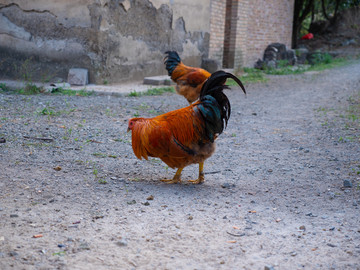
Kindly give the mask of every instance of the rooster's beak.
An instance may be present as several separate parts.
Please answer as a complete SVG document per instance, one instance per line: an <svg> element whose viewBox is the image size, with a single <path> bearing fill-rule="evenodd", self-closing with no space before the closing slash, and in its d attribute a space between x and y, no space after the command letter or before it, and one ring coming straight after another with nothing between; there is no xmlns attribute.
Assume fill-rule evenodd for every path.
<svg viewBox="0 0 360 270"><path fill-rule="evenodd" d="M129 127L127 130L127 134L130 130L130 129Z"/></svg>

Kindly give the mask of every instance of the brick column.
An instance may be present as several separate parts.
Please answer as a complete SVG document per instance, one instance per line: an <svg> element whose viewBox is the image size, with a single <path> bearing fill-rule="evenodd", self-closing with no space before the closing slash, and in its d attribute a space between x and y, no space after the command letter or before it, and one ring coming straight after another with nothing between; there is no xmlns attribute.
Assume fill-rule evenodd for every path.
<svg viewBox="0 0 360 270"><path fill-rule="evenodd" d="M209 58L213 59L218 60L221 65L223 61L224 40L225 24L226 4L226 0L212 0L210 10L210 31L209 54Z"/></svg>

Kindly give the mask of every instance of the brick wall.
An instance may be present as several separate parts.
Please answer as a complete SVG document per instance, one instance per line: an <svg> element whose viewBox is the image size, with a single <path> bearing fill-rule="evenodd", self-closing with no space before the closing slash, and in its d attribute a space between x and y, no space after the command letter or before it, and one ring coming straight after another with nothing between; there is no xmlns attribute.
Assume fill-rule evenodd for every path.
<svg viewBox="0 0 360 270"><path fill-rule="evenodd" d="M250 0L252 1L247 1L249 5L248 19L247 28L247 44L246 55L244 59L244 66L253 66L257 59L263 57L263 53L265 49L270 43L277 42L284 43L289 49L291 46L292 29L294 0Z"/></svg>
<svg viewBox="0 0 360 270"><path fill-rule="evenodd" d="M284 43L289 49L291 45L292 25L294 0L212 0L211 5L210 36L210 50L209 57L216 59L226 67L227 65L236 68L243 66L253 66L257 59L262 58L264 50L270 43L277 42ZM233 59L226 60L227 56ZM225 29L225 25L231 29ZM225 39L225 33L227 34Z"/></svg>
<svg viewBox="0 0 360 270"><path fill-rule="evenodd" d="M215 59L222 63L223 59L224 38L225 26L226 4L226 0L212 0L210 10L210 30L209 53L209 58Z"/></svg>

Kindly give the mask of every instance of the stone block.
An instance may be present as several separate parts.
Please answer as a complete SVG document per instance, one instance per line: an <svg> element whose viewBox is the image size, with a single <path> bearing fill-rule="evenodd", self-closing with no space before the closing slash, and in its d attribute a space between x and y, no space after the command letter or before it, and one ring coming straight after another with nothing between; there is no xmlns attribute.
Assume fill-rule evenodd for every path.
<svg viewBox="0 0 360 270"><path fill-rule="evenodd" d="M68 77L68 83L71 85L81 85L81 86L89 84L88 83L88 71L87 69L79 68L72 68L69 70Z"/></svg>
<svg viewBox="0 0 360 270"><path fill-rule="evenodd" d="M202 60L202 62L201 67L211 73L213 73L218 70L220 65L218 61L213 59L206 59L208 58Z"/></svg>
<svg viewBox="0 0 360 270"><path fill-rule="evenodd" d="M292 49L288 49L285 54L285 59L287 60L289 65L294 65L298 62L297 61L296 51Z"/></svg>
<svg viewBox="0 0 360 270"><path fill-rule="evenodd" d="M305 64L307 60L307 57L309 53L309 50L305 48L298 48L300 49L296 49L297 61L298 64Z"/></svg>
<svg viewBox="0 0 360 270"><path fill-rule="evenodd" d="M171 80L171 78L167 75L163 75L161 76L157 76L145 77L143 81L143 84L148 85L170 85L174 84Z"/></svg>

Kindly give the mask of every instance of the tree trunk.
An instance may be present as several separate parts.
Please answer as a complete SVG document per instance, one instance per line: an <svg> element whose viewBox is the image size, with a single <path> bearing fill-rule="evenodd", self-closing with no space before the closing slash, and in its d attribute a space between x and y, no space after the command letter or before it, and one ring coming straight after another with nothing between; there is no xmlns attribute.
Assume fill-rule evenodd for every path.
<svg viewBox="0 0 360 270"><path fill-rule="evenodd" d="M327 14L325 4L325 0L321 0L322 12L324 17L329 21L330 21L330 19Z"/></svg>
<svg viewBox="0 0 360 270"><path fill-rule="evenodd" d="M302 23L310 12L311 12L314 4L314 0L295 0L294 7L293 31L292 36L292 48L296 48L298 39L298 37L301 27Z"/></svg>

